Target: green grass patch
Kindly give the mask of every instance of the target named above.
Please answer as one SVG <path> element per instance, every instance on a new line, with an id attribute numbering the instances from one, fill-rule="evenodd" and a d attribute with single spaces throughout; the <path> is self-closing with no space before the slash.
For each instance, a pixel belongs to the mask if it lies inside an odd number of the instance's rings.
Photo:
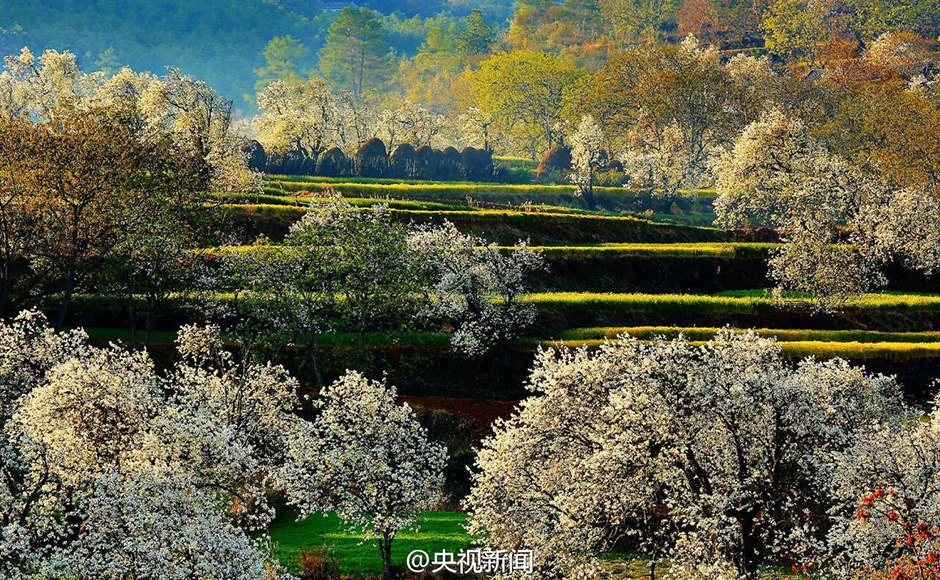
<path id="1" fill-rule="evenodd" d="M 276 205 L 307 208 L 314 203 L 325 203 L 330 199 L 324 196 L 316 197 L 304 195 L 284 195 L 277 193 L 254 194 L 235 192 L 213 194 L 214 198 L 228 204 L 259 204 Z M 380 205 L 385 205 L 392 209 L 399 209 L 463 211 L 476 211 L 480 209 L 464 204 L 447 203 L 406 199 L 366 198 L 352 198 L 343 199 L 352 206 L 358 208 L 368 208 Z M 565 212 L 566 208 L 551 208 Z"/>
<path id="2" fill-rule="evenodd" d="M 572 310 L 643 311 L 670 310 L 687 310 L 715 312 L 739 312 L 772 311 L 787 305 L 806 307 L 810 304 L 804 299 L 794 298 L 779 300 L 767 297 L 679 294 L 601 293 L 539 293 L 528 295 L 524 300 L 542 308 L 556 308 Z M 940 311 L 940 295 L 880 293 L 866 295 L 849 301 L 845 304 L 844 311 Z"/>
<path id="3" fill-rule="evenodd" d="M 613 243 L 586 245 L 550 246 L 535 246 L 531 248 L 541 251 L 547 257 L 640 257 L 663 258 L 689 258 L 698 257 L 721 258 L 766 258 L 773 249 L 777 248 L 780 244 L 764 243 L 720 243 L 702 242 L 700 243 Z"/>
<path id="4" fill-rule="evenodd" d="M 596 258 L 619 257 L 680 258 L 721 258 L 732 259 L 755 258 L 759 259 L 766 258 L 769 252 L 778 245 L 766 243 L 704 243 L 663 243 L 659 244 L 647 243 L 617 243 L 585 245 L 549 246 L 530 246 L 531 249 L 539 251 L 547 258 Z M 256 251 L 271 251 L 278 246 L 242 245 L 244 246 L 224 246 L 208 250 L 209 255 L 216 256 L 232 253 L 244 253 Z M 501 250 L 508 252 L 513 250 L 513 246 L 501 246 Z"/>
<path id="5" fill-rule="evenodd" d="M 428 210 L 391 208 L 391 212 L 394 219 L 422 223 L 439 223 L 447 219 L 458 225 L 464 224 L 491 227 L 535 228 L 543 231 L 532 232 L 575 240 L 591 237 L 603 237 L 604 241 L 637 242 L 661 241 L 666 242 L 727 242 L 731 236 L 723 230 L 678 224 L 667 224 L 631 217 L 594 215 L 593 214 L 482 209 L 474 210 Z M 273 204 L 222 204 L 225 208 L 244 214 L 248 219 L 273 218 L 292 222 L 301 218 L 306 208 Z M 553 232 L 543 232 L 547 228 L 554 228 Z"/>
<path id="6" fill-rule="evenodd" d="M 297 522 L 296 512 L 288 511 L 276 520 L 269 529 L 270 536 L 275 545 L 274 554 L 281 563 L 293 571 L 297 571 L 297 558 L 300 552 L 312 545 L 326 547 L 339 558 L 342 574 L 375 576 L 382 573 L 382 564 L 377 545 L 374 541 L 365 541 L 361 535 L 349 533 L 336 516 L 313 515 Z M 393 543 L 393 561 L 400 566 L 404 565 L 408 553 L 413 550 L 423 550 L 433 557 L 433 553 L 445 550 L 456 553 L 469 547 L 473 538 L 462 528 L 467 515 L 457 512 L 425 512 L 418 517 L 418 531 L 411 530 L 400 532 Z"/>
<path id="7" fill-rule="evenodd" d="M 837 342 L 815 341 L 780 341 L 780 345 L 784 353 L 793 358 L 815 357 L 820 359 L 843 358 L 858 362 L 870 360 L 897 362 L 913 362 L 940 358 L 940 342 Z M 589 340 L 561 340 L 523 341 L 528 346 L 558 347 L 563 346 L 571 348 L 596 348 L 609 341 L 606 339 L 593 339 Z M 693 340 L 689 343 L 700 345 L 708 340 Z"/>

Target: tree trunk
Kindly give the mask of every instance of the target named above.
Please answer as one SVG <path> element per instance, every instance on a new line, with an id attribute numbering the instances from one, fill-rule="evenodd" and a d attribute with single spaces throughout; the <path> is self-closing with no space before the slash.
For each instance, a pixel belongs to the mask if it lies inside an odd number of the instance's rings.
<path id="1" fill-rule="evenodd" d="M 385 580 L 394 580 L 394 575 L 392 567 L 391 554 L 391 550 L 392 538 L 385 534 L 382 537 L 379 541 L 380 550 L 383 562 L 383 576 Z"/>
<path id="2" fill-rule="evenodd" d="M 758 580 L 758 561 L 753 527 L 754 517 L 751 513 L 739 518 L 740 532 L 740 546 L 741 552 L 740 556 L 739 569 L 740 577 L 749 580 Z"/>
<path id="3" fill-rule="evenodd" d="M 61 305 L 55 328 L 58 332 L 63 327 L 66 316 L 74 290 L 75 284 L 75 275 L 74 269 L 69 272 L 65 291 Z"/>
<path id="4" fill-rule="evenodd" d="M 315 341 L 311 339 L 308 349 L 309 350 L 311 359 L 318 388 L 323 388 L 324 384 L 322 376 L 319 368 L 318 361 L 317 346 Z"/>

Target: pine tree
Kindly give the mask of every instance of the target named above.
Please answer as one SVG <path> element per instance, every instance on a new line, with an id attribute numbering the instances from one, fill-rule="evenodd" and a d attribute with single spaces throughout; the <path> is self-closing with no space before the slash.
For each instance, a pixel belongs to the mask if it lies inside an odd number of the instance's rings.
<path id="1" fill-rule="evenodd" d="M 487 24 L 482 14 L 479 10 L 475 9 L 463 21 L 463 27 L 457 37 L 457 45 L 460 52 L 467 55 L 484 54 L 488 52 L 490 47 L 495 39 L 495 32 L 493 28 Z"/>
<path id="2" fill-rule="evenodd" d="M 304 58 L 308 51 L 301 42 L 289 35 L 272 38 L 266 45 L 263 53 L 267 66 L 254 70 L 259 78 L 255 86 L 259 91 L 275 80 L 281 80 L 289 83 L 296 82 L 300 80 L 297 70 L 297 61 Z"/>
<path id="3" fill-rule="evenodd" d="M 378 85 L 385 80 L 390 70 L 391 58 L 386 32 L 373 11 L 362 8 L 347 8 L 342 9 L 338 18 L 330 27 L 324 48 L 320 52 L 319 68 L 325 78 L 335 85 L 351 91 L 358 97 L 367 89 Z"/>

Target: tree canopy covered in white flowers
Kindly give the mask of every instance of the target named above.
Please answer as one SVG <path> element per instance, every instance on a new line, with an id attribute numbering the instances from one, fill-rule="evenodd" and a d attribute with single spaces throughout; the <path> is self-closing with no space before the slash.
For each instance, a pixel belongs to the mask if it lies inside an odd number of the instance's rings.
<path id="1" fill-rule="evenodd" d="M 232 104 L 207 85 L 171 68 L 161 77 L 124 68 L 111 75 L 100 72 L 87 73 L 81 70 L 74 53 L 47 50 L 37 57 L 26 47 L 18 55 L 6 56 L 0 76 L 0 120 L 27 119 L 40 122 L 49 121 L 61 115 L 65 109 L 104 106 L 128 107 L 134 110 L 144 124 L 143 138 L 171 135 L 175 145 L 202 165 L 205 184 L 215 190 L 243 191 L 260 187 L 260 177 L 248 169 L 239 147 L 240 143 L 231 129 Z"/>
<path id="2" fill-rule="evenodd" d="M 315 360 L 317 335 L 343 328 L 353 329 L 359 334 L 361 350 L 366 332 L 402 330 L 417 319 L 433 326 L 452 325 L 451 343 L 455 350 L 469 356 L 480 356 L 504 349 L 535 321 L 535 307 L 523 302 L 532 273 L 546 269 L 544 258 L 522 241 L 507 249 L 459 231 L 449 220 L 438 226 L 407 226 L 394 221 L 387 207 L 378 204 L 368 209 L 356 209 L 337 194 L 328 200 L 315 201 L 278 246 L 258 246 L 250 252 L 229 254 L 220 286 L 238 291 L 231 307 L 219 313 L 242 338 L 246 346 L 268 346 L 274 352 L 286 343 L 305 344 L 319 384 L 323 383 Z"/>
<path id="3" fill-rule="evenodd" d="M 427 286 L 425 303 L 422 315 L 431 320 L 442 320 L 455 325 L 450 341 L 455 349 L 471 356 L 478 356 L 506 346 L 532 324 L 536 315 L 534 306 L 521 302 L 528 289 L 528 277 L 532 272 L 545 269 L 544 259 L 539 252 L 531 250 L 525 242 L 520 241 L 512 248 L 504 250 L 493 243 L 459 232 L 451 222 L 445 221 L 443 225 L 435 227 L 418 227 L 408 238 L 409 245 L 418 255 L 424 269 Z"/>
<path id="4" fill-rule="evenodd" d="M 811 137 L 802 123 L 788 117 L 778 110 L 772 110 L 747 127 L 718 164 L 718 198 L 715 205 L 719 223 L 727 227 L 745 227 L 750 224 L 770 226 L 783 232 L 787 243 L 771 260 L 771 274 L 784 289 L 806 292 L 818 298 L 822 307 L 837 305 L 848 298 L 886 283 L 880 268 L 895 261 L 932 275 L 940 262 L 940 199 L 927 188 L 897 187 L 883 177 L 860 169 L 828 151 Z"/>
<path id="5" fill-rule="evenodd" d="M 396 405 L 396 390 L 352 372 L 322 391 L 315 423 L 300 418 L 296 381 L 280 366 L 238 361 L 224 347 L 218 327 L 182 327 L 177 347 L 181 360 L 166 372 L 159 372 L 145 351 L 129 352 L 117 346 L 93 347 L 82 330 L 56 334 L 38 313 L 26 311 L 0 329 L 0 435 L 3 447 L 0 498 L 0 572 L 6 577 L 54 573 L 90 577 L 191 578 L 273 578 L 283 572 L 269 557 L 264 537 L 253 539 L 248 532 L 263 531 L 273 519 L 272 492 L 283 494 L 306 514 L 335 511 L 348 523 L 378 540 L 388 572 L 392 541 L 399 530 L 414 525 L 417 512 L 434 507 L 439 498 L 446 448 L 430 442 L 408 405 Z"/>
<path id="6" fill-rule="evenodd" d="M 886 420 L 901 411 L 898 387 L 892 378 L 869 374 L 842 361 L 787 363 L 777 342 L 753 335 L 723 332 L 702 347 L 683 340 L 641 342 L 625 336 L 593 353 L 586 350 L 541 350 L 529 381 L 530 396 L 511 419 L 498 422 L 495 434 L 485 441 L 477 460 L 472 491 L 467 500 L 470 530 L 483 536 L 485 545 L 506 549 L 522 545 L 533 549 L 540 577 L 590 577 L 600 572 L 594 554 L 629 539 L 653 553 L 666 554 L 690 576 L 757 578 L 757 566 L 768 559 L 806 554 L 817 548 L 827 500 L 818 483 L 831 454 L 850 449 L 857 435 L 875 421 Z"/>
<path id="7" fill-rule="evenodd" d="M 264 528 L 274 515 L 266 494 L 269 489 L 285 490 L 285 460 L 312 443 L 310 427 L 294 413 L 298 404 L 295 382 L 278 367 L 250 365 L 237 368 L 223 351 L 217 329 L 183 328 L 179 346 L 184 358 L 168 375 L 160 374 L 144 351 L 129 352 L 117 347 L 90 347 L 82 330 L 55 334 L 40 314 L 25 311 L 11 323 L 0 326 L 0 381 L 4 386 L 2 429 L 4 444 L 0 565 L 6 578 L 31 571 L 63 571 L 80 576 L 128 576 L 162 578 L 221 577 L 265 577 L 277 567 L 245 532 Z"/>
<path id="8" fill-rule="evenodd" d="M 396 390 L 381 382 L 371 381 L 356 372 L 350 371 L 324 389 L 318 402 L 319 414 L 314 424 L 316 446 L 300 450 L 298 482 L 295 493 L 304 513 L 335 511 L 352 530 L 364 532 L 367 538 L 377 539 L 382 558 L 385 579 L 392 580 L 392 545 L 398 531 L 415 526 L 418 512 L 432 509 L 439 500 L 443 481 L 442 472 L 446 458 L 446 448 L 428 441 L 426 434 L 408 404 L 396 404 Z"/>
<path id="9" fill-rule="evenodd" d="M 581 120 L 575 132 L 570 136 L 569 141 L 571 148 L 572 170 L 568 178 L 576 185 L 578 195 L 583 196 L 588 205 L 592 209 L 596 207 L 596 201 L 593 191 L 597 172 L 606 153 L 603 147 L 605 138 L 603 131 L 591 115 L 586 115 Z"/>

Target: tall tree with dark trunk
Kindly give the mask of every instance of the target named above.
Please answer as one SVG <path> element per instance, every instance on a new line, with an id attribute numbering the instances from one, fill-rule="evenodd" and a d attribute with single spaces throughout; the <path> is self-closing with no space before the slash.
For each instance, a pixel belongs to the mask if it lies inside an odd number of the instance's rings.
<path id="1" fill-rule="evenodd" d="M 326 78 L 336 85 L 354 93 L 356 97 L 361 97 L 364 91 L 382 83 L 391 69 L 391 62 L 387 35 L 380 22 L 372 11 L 362 8 L 347 7 L 342 10 L 338 18 L 330 27 L 325 46 L 320 52 L 320 70 Z"/>

